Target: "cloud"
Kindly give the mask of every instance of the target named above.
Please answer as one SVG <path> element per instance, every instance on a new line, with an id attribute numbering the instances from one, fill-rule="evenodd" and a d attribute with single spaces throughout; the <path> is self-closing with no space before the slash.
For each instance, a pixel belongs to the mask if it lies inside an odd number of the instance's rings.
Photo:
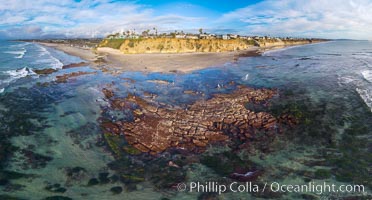
<path id="1" fill-rule="evenodd" d="M 221 24 L 236 23 L 243 27 L 239 31 L 252 34 L 259 34 L 284 35 L 314 37 L 341 38 L 368 39 L 372 39 L 372 11 L 372 1 L 368 0 L 314 0 L 310 1 L 306 0 L 285 0 L 281 1 L 271 0 L 266 0 L 262 2 L 224 14 L 221 18 L 216 21 Z"/>
<path id="2" fill-rule="evenodd" d="M 258 3 L 222 14 L 203 6 L 181 3 L 170 3 L 155 7 L 149 4 L 143 5 L 135 1 L 91 0 L 60 0 L 56 1 L 48 0 L 31 1 L 27 0 L 13 0 L 0 3 L 0 38 L 32 38 L 55 37 L 101 37 L 120 30 L 133 29 L 140 31 L 157 27 L 158 32 L 180 30 L 197 32 L 198 28 L 219 33 L 229 32 L 250 35 L 300 36 L 309 37 L 338 38 L 372 39 L 372 0 L 283 0 L 264 0 Z"/>
<path id="3" fill-rule="evenodd" d="M 35 1 L 17 0 L 12 0 L 0 5 L 0 26 L 3 30 L 2 35 L 11 38 L 39 38 L 54 35 L 63 35 L 66 37 L 91 37 L 104 36 L 110 33 L 126 29 L 148 29 L 156 26 L 160 30 L 165 30 L 184 27 L 193 26 L 199 22 L 200 18 L 171 14 L 155 15 L 153 10 L 148 6 L 137 4 L 133 2 L 127 1 L 91 0 L 83 0 L 78 2 L 73 0 L 60 0 L 56 1 L 44 0 Z M 41 29 L 36 33 L 26 31 L 31 27 L 37 26 Z"/>

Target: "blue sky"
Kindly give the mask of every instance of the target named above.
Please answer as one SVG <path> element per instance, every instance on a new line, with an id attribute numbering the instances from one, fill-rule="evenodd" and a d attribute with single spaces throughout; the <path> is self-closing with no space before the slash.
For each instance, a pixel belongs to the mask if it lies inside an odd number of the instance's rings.
<path id="1" fill-rule="evenodd" d="M 17 38 L 100 37 L 123 30 L 134 29 L 138 32 L 155 27 L 161 32 L 180 30 L 188 32 L 195 32 L 202 27 L 206 32 L 223 33 L 235 33 L 245 35 L 260 35 L 283 36 L 360 39 L 372 39 L 372 0 L 258 0 L 247 1 L 239 0 L 222 1 L 200 0 L 189 0 L 177 1 L 159 0 L 155 1 L 147 0 L 130 0 L 126 1 L 112 0 L 37 0 L 33 1 L 25 0 L 13 0 L 0 3 L 0 38 L 8 38 L 13 39 Z"/>

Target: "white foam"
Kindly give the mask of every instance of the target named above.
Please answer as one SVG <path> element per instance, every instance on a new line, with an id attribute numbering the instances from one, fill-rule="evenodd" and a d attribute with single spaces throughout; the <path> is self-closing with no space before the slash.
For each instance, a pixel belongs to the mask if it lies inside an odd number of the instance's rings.
<path id="1" fill-rule="evenodd" d="M 39 47 L 41 51 L 40 52 L 39 57 L 43 56 L 48 55 L 49 52 L 48 51 L 45 47 L 38 45 L 38 47 Z"/>
<path id="2" fill-rule="evenodd" d="M 25 67 L 20 69 L 14 70 L 10 70 L 2 72 L 4 74 L 8 75 L 9 77 L 0 81 L 0 86 L 3 88 L 0 88 L 0 93 L 4 92 L 6 86 L 8 86 L 13 82 L 21 78 L 28 77 L 26 76 L 31 76 L 35 78 L 37 78 L 40 76 L 37 74 L 31 69 L 27 67 Z"/>
<path id="3" fill-rule="evenodd" d="M 370 108 L 370 109 L 372 113 L 372 91 L 368 89 L 364 89 L 356 88 L 356 90 L 359 94 L 360 96 L 369 108 Z"/>
<path id="4" fill-rule="evenodd" d="M 272 48 L 272 49 L 267 50 L 262 53 L 262 55 L 272 55 L 270 54 L 275 53 L 288 50 L 290 49 L 302 47 L 306 46 L 310 46 L 322 44 L 333 42 L 334 41 L 329 41 L 325 42 L 313 43 L 301 44 L 295 45 L 282 47 L 282 46 Z"/>
<path id="5" fill-rule="evenodd" d="M 31 75 L 38 75 L 29 68 L 25 67 L 24 68 L 15 70 L 10 70 L 3 72 L 6 74 L 10 75 L 10 77 L 9 78 L 4 80 L 3 82 L 9 83 L 15 80 Z"/>
<path id="6" fill-rule="evenodd" d="M 248 72 L 242 79 L 246 81 L 248 80 L 249 76 Z"/>
<path id="7" fill-rule="evenodd" d="M 343 77 L 338 77 L 338 81 L 340 81 L 337 83 L 342 84 L 348 84 L 357 80 L 353 77 L 349 76 L 345 76 Z"/>
<path id="8" fill-rule="evenodd" d="M 52 63 L 51 62 L 52 68 L 57 69 L 62 69 L 63 65 L 63 63 L 58 59 L 52 56 L 51 55 L 51 60 L 55 61 Z"/>
<path id="9" fill-rule="evenodd" d="M 362 76 L 363 74 L 364 79 L 371 83 L 372 83 L 372 71 L 370 70 L 364 70 L 366 71 L 362 71 Z"/>
<path id="10" fill-rule="evenodd" d="M 39 57 L 47 56 L 50 58 L 46 59 L 42 59 L 45 60 L 50 63 L 47 64 L 50 64 L 53 69 L 61 69 L 63 67 L 63 63 L 58 59 L 51 55 L 51 53 L 44 47 L 40 45 L 37 46 L 40 48 L 40 52 Z"/>
<path id="11" fill-rule="evenodd" d="M 271 49 L 267 50 L 266 50 L 261 54 L 264 55 L 271 55 L 271 54 L 279 52 L 288 50 L 294 48 L 300 47 L 300 45 L 296 46 L 298 45 L 294 46 L 289 46 L 282 48 L 284 47 L 279 47 L 275 48 L 275 47 Z"/>
<path id="12" fill-rule="evenodd" d="M 19 58 L 17 59 L 23 58 L 23 57 L 27 51 L 25 48 L 20 49 L 22 50 L 14 51 L 4 51 L 4 53 L 18 55 L 13 58 Z"/>

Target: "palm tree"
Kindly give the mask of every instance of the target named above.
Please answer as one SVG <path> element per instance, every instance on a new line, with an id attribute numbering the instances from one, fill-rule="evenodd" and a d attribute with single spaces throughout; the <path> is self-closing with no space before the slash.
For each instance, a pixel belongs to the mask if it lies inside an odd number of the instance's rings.
<path id="1" fill-rule="evenodd" d="M 154 27 L 153 30 L 155 30 L 155 34 L 157 37 L 157 28 Z"/>

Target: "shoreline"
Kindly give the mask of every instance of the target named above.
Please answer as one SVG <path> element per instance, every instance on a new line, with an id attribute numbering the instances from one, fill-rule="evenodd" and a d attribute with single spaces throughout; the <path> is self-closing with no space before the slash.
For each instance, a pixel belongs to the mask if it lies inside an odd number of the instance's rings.
<path id="1" fill-rule="evenodd" d="M 213 67 L 220 67 L 227 63 L 232 63 L 236 62 L 240 59 L 238 58 L 259 56 L 268 51 L 282 49 L 289 47 L 307 45 L 309 44 L 280 45 L 265 47 L 260 47 L 252 46 L 252 48 L 244 50 L 227 52 L 203 53 L 199 52 L 191 53 L 164 53 L 142 54 L 125 54 L 118 50 L 106 47 L 101 47 L 96 49 L 77 47 L 72 45 L 55 43 L 40 42 L 36 42 L 37 44 L 56 49 L 70 55 L 79 57 L 82 59 L 87 61 L 95 68 L 101 69 L 103 71 L 115 74 L 121 73 L 127 71 L 134 71 L 148 73 L 160 72 L 161 73 L 189 73 L 193 71 Z"/>

